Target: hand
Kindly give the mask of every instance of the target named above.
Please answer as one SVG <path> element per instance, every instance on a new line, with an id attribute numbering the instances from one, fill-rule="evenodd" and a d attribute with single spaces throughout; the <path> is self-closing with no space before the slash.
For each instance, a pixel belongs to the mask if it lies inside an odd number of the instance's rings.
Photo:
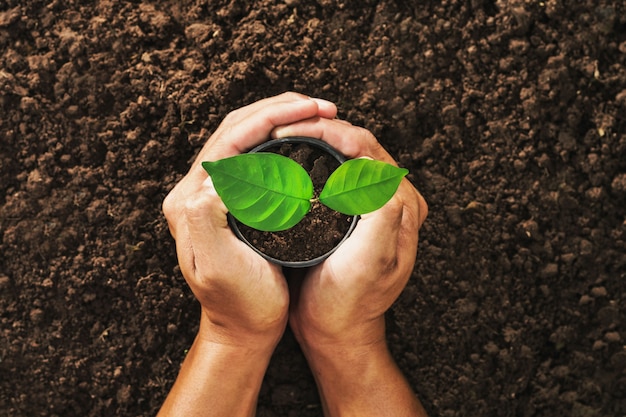
<path id="1" fill-rule="evenodd" d="M 237 239 L 228 227 L 225 207 L 201 165 L 202 161 L 220 159 L 241 153 L 266 140 L 274 127 L 308 119 L 333 118 L 336 114 L 336 107 L 331 103 L 293 93 L 287 93 L 249 105 L 230 113 L 202 149 L 187 175 L 181 180 L 165 199 L 163 209 L 176 245 L 177 254 L 182 273 L 202 308 L 199 332 L 184 362 L 178 377 L 158 416 L 226 416 L 254 416 L 256 401 L 263 377 L 271 355 L 286 326 L 289 301 L 288 289 L 280 268 L 266 261 Z"/>
<path id="2" fill-rule="evenodd" d="M 293 297 L 290 323 L 297 337 L 327 344 L 368 344 L 384 339 L 384 313 L 399 296 L 411 274 L 417 252 L 418 230 L 426 218 L 428 209 L 424 199 L 408 180 L 404 179 L 392 199 L 379 210 L 362 216 L 352 235 L 324 262 L 307 273 Z M 367 130 L 353 126 L 346 122 L 337 120 L 315 119 L 276 128 L 271 134 L 275 137 L 301 135 L 317 137 L 329 143 L 349 158 L 367 157 L 395 164 L 393 159 Z"/>
<path id="3" fill-rule="evenodd" d="M 379 210 L 362 216 L 351 236 L 323 263 L 310 269 L 304 277 L 293 276 L 289 282 L 291 290 L 290 324 L 315 376 L 326 416 L 379 416 L 383 415 L 425 417 L 426 413 L 392 359 L 386 344 L 384 314 L 404 288 L 412 272 L 417 250 L 418 232 L 427 215 L 427 206 L 424 198 L 405 178 L 392 199 Z M 317 137 L 329 143 L 349 158 L 368 157 L 394 164 L 393 159 L 368 131 L 338 120 L 314 119 L 276 128 L 271 134 L 275 137 L 298 135 Z"/>
<path id="4" fill-rule="evenodd" d="M 167 196 L 163 204 L 163 209 L 176 245 L 181 270 L 190 287 L 202 306 L 202 313 L 212 331 L 211 336 L 226 342 L 241 341 L 250 335 L 271 335 L 278 339 L 286 323 L 288 299 L 287 289 L 280 268 L 264 260 L 234 236 L 227 224 L 227 210 L 216 193 L 201 164 L 204 160 L 215 160 L 239 154 L 268 139 L 271 131 L 277 126 L 312 118 L 336 116 L 336 108 L 333 104 L 293 93 L 286 93 L 279 96 L 263 100 L 232 112 L 227 116 L 200 152 L 188 173 Z"/>

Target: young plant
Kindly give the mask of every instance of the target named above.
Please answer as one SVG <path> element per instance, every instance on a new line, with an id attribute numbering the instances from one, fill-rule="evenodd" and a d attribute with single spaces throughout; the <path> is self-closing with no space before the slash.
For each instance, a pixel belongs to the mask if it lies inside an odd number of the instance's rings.
<path id="1" fill-rule="evenodd" d="M 289 158 L 278 154 L 260 152 L 239 155 L 211 162 L 206 161 L 201 164 L 211 177 L 214 187 L 231 214 L 242 223 L 261 231 L 279 231 L 291 228 L 304 218 L 309 211 L 313 202 L 318 201 L 332 209 L 347 215 L 359 215 L 369 213 L 383 206 L 395 193 L 402 179 L 409 171 L 383 162 L 369 159 L 352 159 L 341 164 L 329 177 L 318 198 L 314 198 L 313 184 L 306 170 L 296 162 Z"/>

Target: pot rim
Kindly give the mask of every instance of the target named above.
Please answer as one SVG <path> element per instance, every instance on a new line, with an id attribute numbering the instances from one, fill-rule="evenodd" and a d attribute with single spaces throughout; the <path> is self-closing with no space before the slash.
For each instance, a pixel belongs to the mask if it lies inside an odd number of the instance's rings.
<path id="1" fill-rule="evenodd" d="M 348 230 L 343 237 L 340 242 L 327 252 L 313 259 L 302 261 L 287 261 L 278 259 L 266 254 L 261 251 L 245 238 L 237 225 L 235 218 L 228 212 L 228 222 L 231 229 L 239 239 L 245 243 L 257 253 L 270 262 L 286 267 L 297 268 L 304 268 L 314 266 L 322 262 L 339 248 L 351 234 L 356 226 L 360 216 L 357 215 L 353 216 L 353 220 Z M 269 140 L 255 147 L 247 152 L 252 153 L 260 152 L 268 148 L 285 143 L 305 143 L 323 150 L 331 155 L 340 163 L 346 162 L 346 157 L 329 144 L 319 139 L 305 136 L 291 136 L 282 138 Z"/>

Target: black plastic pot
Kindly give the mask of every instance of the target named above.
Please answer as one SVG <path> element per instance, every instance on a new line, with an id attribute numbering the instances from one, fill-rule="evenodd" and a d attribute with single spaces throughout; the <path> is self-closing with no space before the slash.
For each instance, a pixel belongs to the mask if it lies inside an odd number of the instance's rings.
<path id="1" fill-rule="evenodd" d="M 340 242 L 334 248 L 320 256 L 315 258 L 301 261 L 297 260 L 289 261 L 277 259 L 263 252 L 246 239 L 239 228 L 237 222 L 229 212 L 228 217 L 229 225 L 238 238 L 244 242 L 256 252 L 269 261 L 285 267 L 300 268 L 310 267 L 319 264 L 331 255 L 350 235 L 356 226 L 359 216 L 354 216 L 348 230 Z M 295 136 L 267 141 L 249 151 L 251 153 L 266 151 L 272 151 L 270 149 L 280 147 L 283 143 L 300 144 L 305 144 L 323 151 L 329 154 L 341 164 L 347 159 L 343 155 L 327 143 L 315 138 L 298 136 Z"/>

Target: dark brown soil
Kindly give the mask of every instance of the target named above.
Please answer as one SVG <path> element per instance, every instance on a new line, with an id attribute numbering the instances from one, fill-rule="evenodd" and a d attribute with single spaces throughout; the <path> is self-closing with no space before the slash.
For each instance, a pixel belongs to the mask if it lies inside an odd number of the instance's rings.
<path id="1" fill-rule="evenodd" d="M 276 232 L 261 232 L 237 222 L 237 226 L 246 240 L 263 253 L 274 259 L 287 262 L 303 262 L 318 258 L 328 253 L 337 247 L 348 232 L 353 220 L 353 216 L 347 216 L 332 210 L 318 202 L 313 202 L 309 213 L 296 225 L 288 230 Z M 335 157 L 317 148 L 304 144 L 285 144 L 279 146 L 267 148 L 264 152 L 274 152 L 288 157 L 299 163 L 308 173 L 313 183 L 315 197 L 319 195 L 331 173 L 339 167 L 340 163 Z"/>
<path id="2" fill-rule="evenodd" d="M 163 197 L 185 173 L 196 151 L 230 110 L 288 89 L 336 101 L 341 117 L 372 130 L 388 150 L 405 167 L 430 204 L 431 215 L 420 233 L 420 253 L 411 281 L 388 315 L 389 343 L 398 364 L 433 416 L 626 416 L 626 12 L 623 0 L 452 0 L 438 1 L 362 0 L 72 1 L 4 0 L 0 10 L 0 416 L 152 416 L 168 392 L 198 325 L 198 309 L 177 268 L 174 246 L 159 208 Z M 259 416 L 321 416 L 314 382 L 291 334 L 286 334 L 270 366 L 259 400 Z"/>

